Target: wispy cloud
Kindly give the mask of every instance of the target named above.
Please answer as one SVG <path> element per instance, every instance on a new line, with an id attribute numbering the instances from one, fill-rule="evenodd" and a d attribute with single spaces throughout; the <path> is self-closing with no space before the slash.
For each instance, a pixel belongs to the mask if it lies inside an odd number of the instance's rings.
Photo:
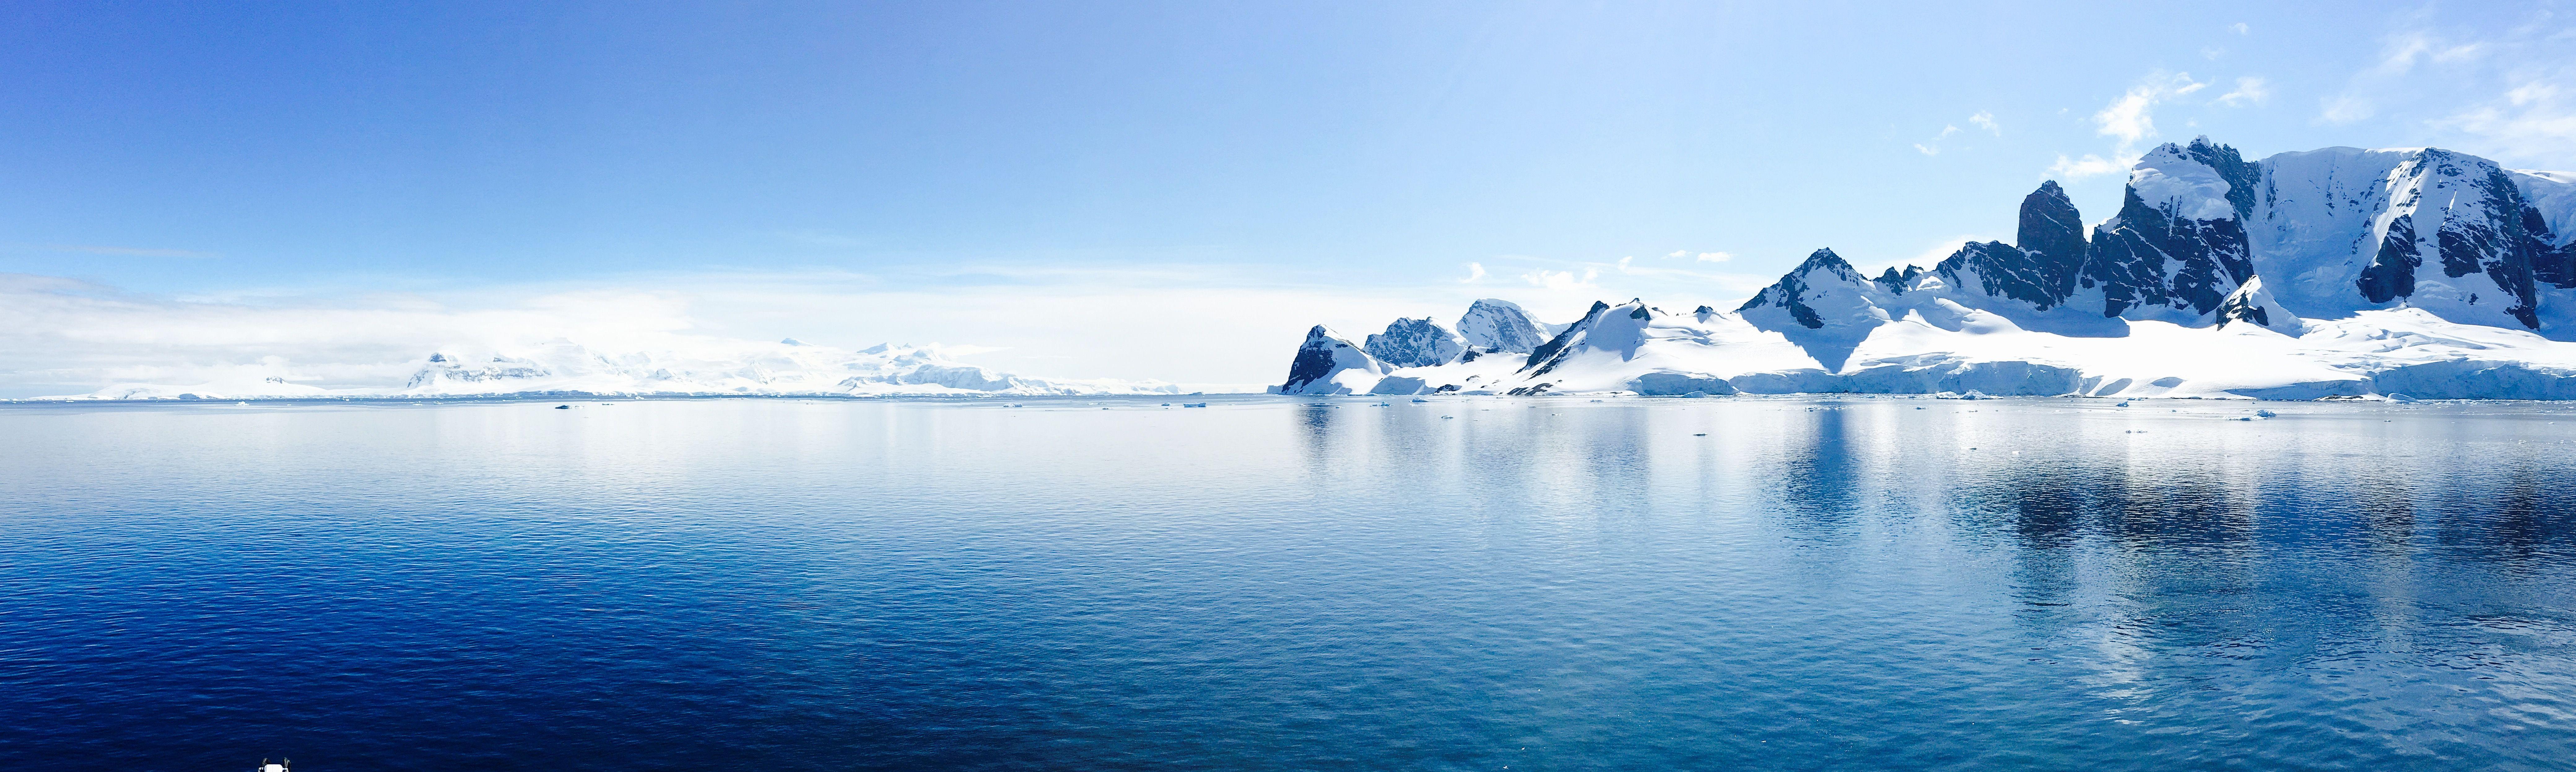
<path id="1" fill-rule="evenodd" d="M 2215 103 L 2231 107 L 2262 104 L 2270 98 L 2271 92 L 2265 78 L 2253 76 L 2237 77 L 2235 89 L 2215 99 Z"/>
<path id="2" fill-rule="evenodd" d="M 1469 270 L 1469 275 L 1460 282 L 1465 283 L 1474 283 L 1479 282 L 1486 278 L 1488 273 L 1485 267 L 1479 262 L 1470 262 L 1466 264 Z"/>
<path id="3" fill-rule="evenodd" d="M 2433 34 L 2422 31 L 2407 31 L 2390 35 L 2383 40 L 2380 55 L 2372 66 L 2354 74 L 2339 93 L 2322 98 L 2318 119 L 2326 123 L 2344 125 L 2377 116 L 2380 96 L 2396 86 L 2398 81 L 2424 63 L 2443 64 L 2464 62 L 2478 58 L 2487 49 L 2484 43 L 2453 44 Z"/>
<path id="4" fill-rule="evenodd" d="M 2244 22 L 2238 22 L 2230 25 L 2229 29 L 2236 34 L 2241 35 L 2246 35 L 2250 34 L 2250 28 L 2248 24 Z"/>
<path id="5" fill-rule="evenodd" d="M 1961 128 L 1954 124 L 1945 124 L 1942 130 L 1933 137 L 1922 142 L 1913 143 L 1912 147 L 1922 154 L 1928 156 L 1935 156 L 1943 152 L 1942 141 L 1962 132 Z M 1989 111 L 1980 111 L 1967 117 L 1967 122 L 1997 136 L 2001 135 L 2000 128 Z"/>
<path id="6" fill-rule="evenodd" d="M 2576 154 L 2576 96 L 2560 85 L 2576 75 L 2576 66 L 2561 72 L 2525 75 L 2502 93 L 2433 123 L 2436 128 L 2456 131 L 2475 137 L 2493 153 L 2515 162 L 2563 166 Z"/>

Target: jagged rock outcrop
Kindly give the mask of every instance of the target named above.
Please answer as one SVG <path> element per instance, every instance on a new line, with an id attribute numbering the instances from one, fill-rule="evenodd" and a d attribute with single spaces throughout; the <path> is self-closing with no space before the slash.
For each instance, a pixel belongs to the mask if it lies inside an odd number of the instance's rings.
<path id="1" fill-rule="evenodd" d="M 1426 317 L 1419 319 L 1399 318 L 1389 325 L 1383 333 L 1367 336 L 1362 348 L 1371 356 L 1390 367 L 1413 367 L 1438 365 L 1457 360 L 1467 349 L 1467 343 L 1456 333 Z"/>

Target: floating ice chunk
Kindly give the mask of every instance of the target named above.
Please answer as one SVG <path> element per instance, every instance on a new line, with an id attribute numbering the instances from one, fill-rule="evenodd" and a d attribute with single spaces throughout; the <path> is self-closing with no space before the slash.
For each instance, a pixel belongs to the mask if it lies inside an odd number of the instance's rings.
<path id="1" fill-rule="evenodd" d="M 2264 418 L 2272 418 L 2277 416 L 2276 412 L 2266 409 L 2256 410 L 2256 416 Z"/>
<path id="2" fill-rule="evenodd" d="M 2400 403 L 2418 403 L 2420 400 L 2402 393 L 2392 393 L 2387 396 L 2389 401 Z"/>

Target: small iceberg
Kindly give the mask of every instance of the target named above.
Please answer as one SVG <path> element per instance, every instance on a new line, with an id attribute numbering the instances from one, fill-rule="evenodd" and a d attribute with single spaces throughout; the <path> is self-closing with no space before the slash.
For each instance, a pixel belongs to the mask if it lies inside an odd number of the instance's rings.
<path id="1" fill-rule="evenodd" d="M 2421 400 L 2402 393 L 2392 393 L 2387 395 L 2387 399 L 2392 402 L 2413 404 L 2421 401 Z"/>
<path id="2" fill-rule="evenodd" d="M 1420 398 L 1415 398 L 1410 401 L 1413 403 L 1426 403 L 1430 400 Z"/>
<path id="3" fill-rule="evenodd" d="M 1197 403 L 1183 403 L 1181 406 L 1185 408 L 1203 408 L 1207 407 L 1209 403 L 1203 402 Z"/>
<path id="4" fill-rule="evenodd" d="M 2267 418 L 2273 418 L 2278 416 L 2276 412 L 2266 409 L 2258 409 L 2255 413 L 2256 417 Z"/>

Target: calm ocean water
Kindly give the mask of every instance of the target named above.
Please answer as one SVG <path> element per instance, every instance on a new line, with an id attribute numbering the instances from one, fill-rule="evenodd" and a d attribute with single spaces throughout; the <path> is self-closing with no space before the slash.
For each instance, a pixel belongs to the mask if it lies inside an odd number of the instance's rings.
<path id="1" fill-rule="evenodd" d="M 405 405 L 0 406 L 0 767 L 227 771 L 286 755 L 304 772 L 406 769 L 1380 768 L 1385 769 L 2566 769 L 2576 757 L 2576 412 L 2558 405 L 2385 405 L 1889 399 L 1304 401 L 1220 398 L 1207 410 L 1122 399 L 947 403 L 762 400 Z"/>

